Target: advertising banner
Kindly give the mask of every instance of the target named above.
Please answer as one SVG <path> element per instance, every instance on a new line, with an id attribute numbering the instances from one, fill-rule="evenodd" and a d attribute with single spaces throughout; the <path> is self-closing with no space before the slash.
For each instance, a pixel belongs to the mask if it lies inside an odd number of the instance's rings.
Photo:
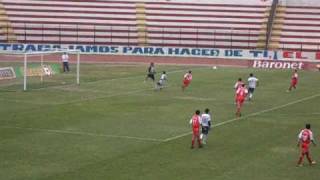
<path id="1" fill-rule="evenodd" d="M 272 61 L 258 60 L 254 60 L 252 64 L 253 69 L 254 68 L 269 69 L 302 69 L 304 68 L 304 64 L 303 62 L 285 61 Z"/>
<path id="2" fill-rule="evenodd" d="M 0 43 L 0 52 L 19 52 L 23 53 L 28 52 L 35 52 L 40 51 L 42 52 L 50 50 L 59 49 L 63 49 L 78 50 L 85 54 L 110 55 L 123 55 L 146 56 L 158 56 L 181 57 L 195 57 L 212 58 L 233 59 L 256 60 L 273 60 L 296 61 L 320 61 L 320 52 L 283 51 L 254 50 L 240 49 L 229 49 L 207 48 L 194 48 L 172 47 L 156 47 L 148 46 L 144 47 L 132 46 L 114 46 L 92 45 L 78 45 L 66 44 L 62 45 L 52 44 L 12 44 Z"/>

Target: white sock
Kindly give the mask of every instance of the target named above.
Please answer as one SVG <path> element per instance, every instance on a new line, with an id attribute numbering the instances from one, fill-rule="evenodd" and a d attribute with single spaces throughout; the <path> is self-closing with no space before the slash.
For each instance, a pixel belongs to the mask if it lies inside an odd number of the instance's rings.
<path id="1" fill-rule="evenodd" d="M 203 135 L 203 143 L 206 144 L 207 139 L 207 135 Z"/>

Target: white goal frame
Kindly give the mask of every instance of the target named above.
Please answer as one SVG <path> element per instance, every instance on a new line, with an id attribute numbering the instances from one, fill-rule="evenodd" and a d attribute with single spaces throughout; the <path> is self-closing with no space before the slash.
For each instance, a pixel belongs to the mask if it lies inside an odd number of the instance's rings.
<path id="1" fill-rule="evenodd" d="M 80 85 L 80 51 L 78 50 L 57 49 L 51 51 L 51 50 L 40 52 L 30 52 L 22 53 L 20 54 L 24 56 L 24 69 L 23 90 L 26 91 L 27 89 L 27 73 L 28 61 L 28 57 L 33 56 L 39 56 L 40 54 L 41 60 L 41 68 L 43 65 L 43 60 L 44 62 L 43 56 L 46 55 L 61 53 L 63 53 L 65 52 L 69 54 L 75 54 L 77 55 L 77 59 L 76 64 L 77 62 L 76 69 L 76 84 L 79 85 Z M 41 74 L 41 81 L 43 81 L 43 77 Z"/>

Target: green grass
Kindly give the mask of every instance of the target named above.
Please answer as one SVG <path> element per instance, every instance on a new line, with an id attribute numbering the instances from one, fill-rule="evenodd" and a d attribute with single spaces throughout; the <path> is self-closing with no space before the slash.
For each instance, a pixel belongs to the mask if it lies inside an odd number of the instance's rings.
<path id="1" fill-rule="evenodd" d="M 0 82 L 0 179 L 10 180 L 16 179 L 23 180 L 106 179 L 110 180 L 145 179 L 159 180 L 168 179 L 186 180 L 203 179 L 226 180 L 298 180 L 303 179 L 318 180 L 320 172 L 320 165 L 297 168 L 295 165 L 298 157 L 299 150 L 296 146 L 297 133 L 307 122 L 312 124 L 315 137 L 319 140 L 320 126 L 320 110 L 319 106 L 320 96 L 320 73 L 301 71 L 298 89 L 290 93 L 286 93 L 290 80 L 291 71 L 221 68 L 215 70 L 205 67 L 157 66 L 158 73 L 166 69 L 169 78 L 168 87 L 160 92 L 154 92 L 151 81 L 144 83 L 146 65 L 128 66 L 112 66 L 105 64 L 81 64 L 81 86 L 74 85 L 74 74 L 59 74 L 40 84 L 37 79 L 30 82 L 27 93 L 22 91 L 21 80 Z M 245 103 L 243 110 L 243 118 L 214 128 L 210 131 L 208 144 L 202 149 L 190 149 L 191 134 L 178 137 L 191 131 L 188 121 L 196 109 L 211 108 L 214 119 L 213 124 L 218 124 L 235 118 L 234 92 L 233 85 L 238 77 L 246 78 L 251 71 L 259 78 L 261 84 L 256 91 L 252 102 Z M 194 78 L 190 87 L 183 93 L 180 88 L 182 76 L 188 69 L 192 69 Z M 314 159 L 319 161 L 320 153 L 317 147 L 311 149 Z"/>

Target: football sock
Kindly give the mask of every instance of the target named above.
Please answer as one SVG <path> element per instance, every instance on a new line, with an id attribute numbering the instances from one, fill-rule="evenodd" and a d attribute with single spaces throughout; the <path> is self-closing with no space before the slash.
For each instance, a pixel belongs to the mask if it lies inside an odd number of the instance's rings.
<path id="1" fill-rule="evenodd" d="M 309 154 L 306 155 L 308 160 L 311 165 L 312 161 L 312 160 Z"/>
<path id="2" fill-rule="evenodd" d="M 302 163 L 304 156 L 305 155 L 301 155 L 298 162 L 298 165 Z"/>

